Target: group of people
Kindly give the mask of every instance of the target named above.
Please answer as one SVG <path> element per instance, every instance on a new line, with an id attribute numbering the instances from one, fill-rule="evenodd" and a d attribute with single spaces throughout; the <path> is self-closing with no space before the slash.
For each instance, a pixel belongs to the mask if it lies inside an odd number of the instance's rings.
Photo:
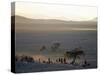
<path id="1" fill-rule="evenodd" d="M 33 57 L 22 55 L 24 56 L 15 56 L 15 61 L 19 61 L 26 62 L 34 62 L 34 58 L 31 58 Z"/>
<path id="2" fill-rule="evenodd" d="M 50 58 L 46 59 L 48 60 L 43 60 L 39 58 L 38 62 L 40 63 L 51 64 L 67 64 L 66 58 L 62 57 L 63 58 L 58 58 L 54 60 Z M 15 61 L 28 62 L 32 62 L 32 63 L 36 62 L 33 57 L 22 55 L 24 56 L 15 56 Z M 83 65 L 81 66 L 85 67 L 91 65 L 85 60 Z M 74 64 L 72 63 L 73 61 L 69 64 Z"/>
<path id="3" fill-rule="evenodd" d="M 52 64 L 58 63 L 59 64 L 67 64 L 66 59 L 64 58 L 57 58 L 55 61 L 49 58 L 46 60 L 41 61 L 39 58 L 39 63 L 43 63 Z"/>
<path id="4" fill-rule="evenodd" d="M 66 64 L 66 59 L 64 58 L 59 58 L 55 59 L 55 61 L 50 58 L 46 59 L 48 60 L 43 60 L 39 58 L 38 61 L 40 63 L 45 63 L 49 64 L 60 63 L 58 64 L 62 63 L 60 64 Z M 35 61 L 33 57 L 22 55 L 24 56 L 15 56 L 15 61 L 30 62 L 34 62 Z M 41 60 L 42 60 L 42 61 L 41 62 Z"/>

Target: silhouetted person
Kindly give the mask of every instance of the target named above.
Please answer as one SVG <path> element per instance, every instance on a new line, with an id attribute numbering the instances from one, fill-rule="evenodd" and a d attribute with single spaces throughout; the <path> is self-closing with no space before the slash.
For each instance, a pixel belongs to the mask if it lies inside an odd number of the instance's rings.
<path id="1" fill-rule="evenodd" d="M 58 59 L 56 59 L 57 64 L 58 63 Z"/>
<path id="2" fill-rule="evenodd" d="M 59 57 L 59 62 L 61 62 L 61 59 Z"/>
<path id="3" fill-rule="evenodd" d="M 87 61 L 85 59 L 84 64 L 87 64 Z"/>
<path id="4" fill-rule="evenodd" d="M 44 60 L 43 63 L 46 63 Z"/>
<path id="5" fill-rule="evenodd" d="M 61 63 L 63 63 L 63 58 L 59 59 L 61 60 Z"/>
<path id="6" fill-rule="evenodd" d="M 66 59 L 64 57 L 64 62 L 66 65 Z"/>
<path id="7" fill-rule="evenodd" d="M 48 58 L 48 63 L 50 63 L 50 58 Z"/>
<path id="8" fill-rule="evenodd" d="M 87 63 L 87 62 L 85 59 L 84 64 L 88 66 L 91 64 Z"/>
<path id="9" fill-rule="evenodd" d="M 39 59 L 39 64 L 40 62 L 40 57 Z"/>

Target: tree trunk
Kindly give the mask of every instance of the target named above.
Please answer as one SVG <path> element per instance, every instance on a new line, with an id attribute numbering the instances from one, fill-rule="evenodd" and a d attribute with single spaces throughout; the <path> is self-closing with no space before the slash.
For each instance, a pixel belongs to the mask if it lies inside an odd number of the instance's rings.
<path id="1" fill-rule="evenodd" d="M 72 61 L 71 64 L 74 64 L 76 59 L 76 56 L 75 56 Z"/>

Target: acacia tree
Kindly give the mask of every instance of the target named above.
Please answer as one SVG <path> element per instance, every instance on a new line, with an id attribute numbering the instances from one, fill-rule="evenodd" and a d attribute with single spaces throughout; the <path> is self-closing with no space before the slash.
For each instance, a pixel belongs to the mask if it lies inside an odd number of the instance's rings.
<path id="1" fill-rule="evenodd" d="M 43 45 L 40 49 L 40 51 L 42 51 L 46 49 L 46 46 Z"/>
<path id="2" fill-rule="evenodd" d="M 55 51 L 60 47 L 60 43 L 53 43 L 52 47 L 51 45 L 51 50 L 54 51 Z"/>
<path id="3" fill-rule="evenodd" d="M 84 57 L 84 61 L 86 61 L 85 56 L 85 55 L 84 51 L 79 49 L 80 48 L 75 48 L 74 50 L 70 51 L 66 51 L 64 55 L 66 59 L 67 58 L 71 59 L 72 58 L 73 59 L 71 63 L 72 64 L 74 64 L 77 58 L 81 58 L 79 57 L 82 56 Z"/>

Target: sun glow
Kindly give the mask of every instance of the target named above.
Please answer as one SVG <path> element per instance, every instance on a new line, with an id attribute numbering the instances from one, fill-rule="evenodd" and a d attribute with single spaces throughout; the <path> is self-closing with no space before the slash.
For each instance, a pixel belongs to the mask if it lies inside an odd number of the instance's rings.
<path id="1" fill-rule="evenodd" d="M 54 4 L 56 5 L 52 4 L 48 4 L 36 3 L 27 2 L 29 3 L 25 2 L 16 2 L 16 11 L 15 15 L 18 15 L 30 18 L 37 19 L 54 19 L 69 20 L 79 21 L 86 20 L 90 20 L 96 17 L 97 17 L 97 9 L 96 7 L 92 7 L 78 6 L 60 5 Z"/>

